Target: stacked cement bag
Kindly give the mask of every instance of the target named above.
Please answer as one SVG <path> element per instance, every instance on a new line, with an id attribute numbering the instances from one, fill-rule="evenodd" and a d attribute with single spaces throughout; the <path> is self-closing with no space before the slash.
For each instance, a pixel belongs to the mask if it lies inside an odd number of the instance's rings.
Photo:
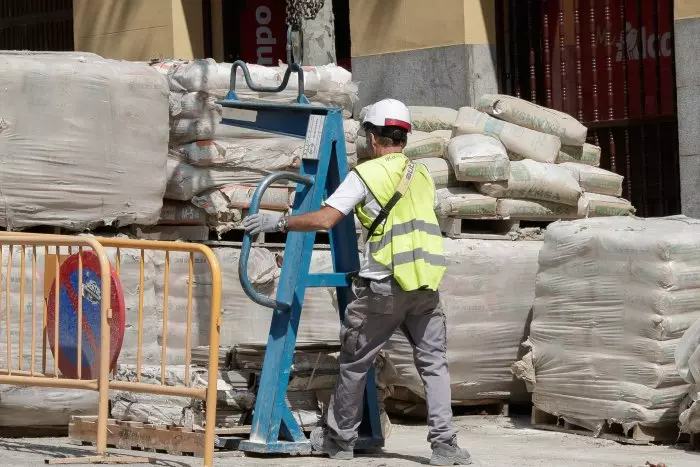
<path id="1" fill-rule="evenodd" d="M 509 96 L 497 95 L 483 95 L 476 108 L 464 107 L 458 111 L 447 108 L 410 106 L 413 127 L 403 154 L 425 165 L 433 177 L 440 199 L 439 214 L 444 217 L 480 219 L 552 220 L 602 216 L 624 216 L 634 213 L 634 207 L 621 197 L 623 176 L 596 167 L 600 161 L 600 148 L 585 143 L 587 129 L 571 116 Z M 359 160 L 368 156 L 364 134 L 361 129 L 356 143 Z M 369 107 L 360 112 L 361 119 Z"/>
<path id="2" fill-rule="evenodd" d="M 680 375 L 685 381 L 691 384 L 687 395 L 681 403 L 679 411 L 679 423 L 681 432 L 695 434 L 700 433 L 700 320 L 698 320 L 687 330 L 679 341 L 675 351 L 675 362 Z"/>
<path id="3" fill-rule="evenodd" d="M 167 105 L 168 86 L 163 77 L 145 64 L 104 59 L 94 54 L 25 52 L 1 52 L 0 57 L 0 104 L 0 161 L 4 167 L 0 173 L 3 201 L 0 211 L 0 226 L 13 230 L 42 225 L 60 227 L 77 231 L 104 225 L 155 224 L 159 218 L 165 186 L 165 168 L 168 142 Z"/>
<path id="4" fill-rule="evenodd" d="M 534 191 L 524 192 L 516 188 L 510 197 L 509 190 L 502 190 L 503 200 L 499 202 L 499 214 L 503 217 L 526 219 L 530 218 L 547 220 L 605 216 L 626 216 L 635 212 L 630 202 L 621 198 L 623 177 L 597 167 L 600 162 L 600 148 L 585 143 L 587 129 L 574 118 L 564 113 L 550 109 L 508 95 L 483 95 L 474 108 L 461 108 L 453 135 L 468 134 L 487 134 L 498 138 L 506 149 L 515 171 L 505 180 L 507 185 L 520 185 L 524 181 L 541 186 L 540 196 L 532 196 Z M 572 179 L 579 187 L 578 202 L 574 202 L 569 193 L 564 193 L 564 184 L 573 188 Z M 492 192 L 489 186 L 484 189 L 481 193 Z M 566 176 L 561 167 L 567 170 L 572 177 Z M 538 170 L 533 161 L 542 164 Z M 546 176 L 549 182 L 537 177 Z M 556 179 L 557 186 L 551 184 Z"/>
<path id="5" fill-rule="evenodd" d="M 627 430 L 638 424 L 645 426 L 677 425 L 679 406 L 690 386 L 679 373 L 673 354 L 685 331 L 700 318 L 700 223 L 681 216 L 675 218 L 643 219 L 631 217 L 596 218 L 556 223 L 548 227 L 543 247 L 540 254 L 533 317 L 528 345 L 532 351 L 514 366 L 514 372 L 528 382 L 533 392 L 533 403 L 540 409 L 596 432 L 607 422 L 621 423 Z"/>
<path id="6" fill-rule="evenodd" d="M 537 258 L 542 242 L 536 241 L 512 242 L 462 239 L 458 240 L 445 239 L 447 270 L 441 285 L 441 299 L 447 322 L 448 355 L 451 379 L 452 399 L 457 402 L 478 399 L 517 399 L 525 394 L 524 385 L 514 379 L 510 371 L 511 364 L 518 359 L 520 345 L 528 334 L 528 322 L 535 293 L 535 277 L 537 270 Z M 399 330 L 385 347 L 387 357 L 398 373 L 392 386 L 405 388 L 423 398 L 423 385 L 414 366 L 413 352 L 404 335 Z M 401 391 L 394 391 L 394 398 L 401 398 Z"/>
<path id="7" fill-rule="evenodd" d="M 208 212 L 210 227 L 220 235 L 229 230 L 241 228 L 241 223 L 259 181 L 272 172 L 298 169 L 304 145 L 303 139 L 243 129 L 220 124 L 224 110 L 215 102 L 225 97 L 229 89 L 231 65 L 207 59 L 190 61 L 165 60 L 153 63 L 153 67 L 167 77 L 170 88 L 170 149 L 167 170 L 168 182 L 165 197 L 172 200 L 189 201 Z M 352 82 L 350 73 L 334 64 L 321 67 L 305 67 L 305 94 L 314 103 L 342 108 L 347 119 L 344 130 L 349 162 L 354 165 L 356 158 L 355 140 L 359 124 L 350 118 L 353 105 L 357 98 L 357 86 Z M 281 93 L 261 93 L 250 91 L 239 68 L 236 89 L 239 99 L 246 101 L 257 101 L 261 100 L 290 103 L 296 99 L 297 88 L 296 73 L 291 77 L 287 90 Z M 255 84 L 265 86 L 279 86 L 287 66 L 267 67 L 250 64 L 250 73 Z M 291 187 L 283 184 L 273 189 L 263 202 L 263 209 L 283 212 L 289 209 L 293 201 Z"/>

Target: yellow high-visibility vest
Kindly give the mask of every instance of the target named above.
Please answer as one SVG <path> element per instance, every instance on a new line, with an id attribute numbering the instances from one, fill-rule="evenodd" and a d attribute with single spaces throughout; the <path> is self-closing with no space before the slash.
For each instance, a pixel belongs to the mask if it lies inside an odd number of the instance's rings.
<path id="1" fill-rule="evenodd" d="M 434 210 L 435 188 L 427 168 L 421 164 L 416 164 L 416 169 L 407 191 L 390 212 L 385 222 L 378 227 L 368 242 L 371 257 L 378 263 L 393 271 L 393 276 L 404 291 L 423 289 L 437 290 L 446 269 L 442 234 Z M 384 207 L 394 194 L 397 186 L 409 161 L 402 153 L 393 153 L 362 163 L 354 169 L 364 182 L 379 204 Z M 358 205 L 355 209 L 357 215 L 364 227 L 369 229 L 374 219 L 367 215 L 362 209 L 362 205 Z"/>

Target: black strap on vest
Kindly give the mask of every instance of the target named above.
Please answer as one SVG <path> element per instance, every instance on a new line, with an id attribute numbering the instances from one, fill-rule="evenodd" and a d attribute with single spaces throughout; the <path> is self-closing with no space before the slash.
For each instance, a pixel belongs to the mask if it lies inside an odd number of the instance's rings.
<path id="1" fill-rule="evenodd" d="M 386 205 L 387 206 L 382 207 L 379 213 L 368 230 L 368 234 L 367 239 L 369 240 L 373 236 L 375 231 L 386 219 L 393 208 L 407 191 L 415 171 L 415 164 L 409 160 L 407 165 L 393 195 Z"/>

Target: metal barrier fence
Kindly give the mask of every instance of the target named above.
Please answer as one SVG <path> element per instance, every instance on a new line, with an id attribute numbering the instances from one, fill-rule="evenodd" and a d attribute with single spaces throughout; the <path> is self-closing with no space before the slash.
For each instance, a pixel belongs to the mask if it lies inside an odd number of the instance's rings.
<path id="1" fill-rule="evenodd" d="M 76 236 L 4 233 L 0 234 L 0 277 L 4 286 L 0 288 L 0 334 L 5 326 L 6 349 L 0 349 L 0 356 L 5 353 L 6 363 L 0 357 L 0 384 L 54 388 L 82 389 L 98 392 L 98 407 L 96 449 L 98 456 L 106 456 L 110 389 L 151 394 L 187 397 L 206 401 L 203 465 L 213 466 L 214 439 L 215 435 L 221 299 L 221 273 L 217 258 L 209 248 L 198 244 Z M 136 365 L 136 381 L 118 381 L 110 377 L 110 344 L 111 327 L 113 320 L 111 305 L 111 283 L 112 271 L 107 250 L 116 249 L 115 271 L 118 276 L 122 274 L 121 250 L 136 250 L 140 252 L 139 271 Z M 168 307 L 171 255 L 176 252 L 189 254 L 189 270 L 187 294 L 185 351 L 185 382 L 183 386 L 165 386 L 168 325 Z M 160 251 L 164 256 L 160 385 L 142 382 L 144 316 L 147 311 L 144 301 L 144 283 L 147 278 L 145 255 Z M 192 387 L 190 379 L 193 290 L 195 254 L 205 257 L 211 275 L 208 378 L 206 387 Z M 83 375 L 83 337 L 85 326 L 83 297 L 97 291 L 84 288 L 83 273 L 88 251 L 95 254 L 101 280 L 99 296 L 106 299 L 100 300 L 100 343 L 91 343 L 99 347 L 98 373 Z M 60 264 L 66 250 L 70 256 L 77 251 L 77 293 L 70 297 L 76 309 L 78 327 L 82 332 L 75 332 L 75 342 L 68 342 L 77 359 L 74 375 L 68 376 L 59 373 L 60 347 L 67 344 L 60 328 L 64 313 L 58 313 L 61 298 L 60 285 L 62 280 Z M 37 303 L 39 270 L 41 265 L 37 258 L 44 254 L 44 270 L 54 275 L 52 288 L 41 291 L 42 302 Z M 13 289 L 13 254 L 21 254 L 19 265 L 19 300 Z M 12 332 L 14 318 L 19 323 L 18 332 Z M 29 307 L 24 298 L 31 287 Z M 25 332 L 27 319 L 31 319 L 31 329 Z M 55 312 L 49 321 L 49 304 Z M 31 285 L 25 278 L 31 269 Z M 29 354 L 25 353 L 28 342 L 32 346 Z M 43 296 L 51 294 L 52 301 Z M 18 303 L 13 311 L 13 301 Z"/>

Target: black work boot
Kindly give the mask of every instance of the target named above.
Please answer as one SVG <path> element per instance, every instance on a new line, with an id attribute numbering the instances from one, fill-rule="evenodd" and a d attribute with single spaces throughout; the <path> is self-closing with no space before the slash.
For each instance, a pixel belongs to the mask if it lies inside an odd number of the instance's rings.
<path id="1" fill-rule="evenodd" d="M 353 460 L 353 451 L 351 450 L 344 449 L 340 446 L 332 439 L 326 439 L 324 431 L 322 427 L 317 427 L 310 433 L 310 442 L 314 451 L 320 452 L 328 455 L 331 459 L 340 460 Z"/>
<path id="2" fill-rule="evenodd" d="M 467 450 L 459 448 L 455 441 L 455 444 L 434 444 L 432 448 L 432 456 L 430 461 L 430 465 L 439 466 L 467 465 L 472 464 L 471 457 Z"/>

